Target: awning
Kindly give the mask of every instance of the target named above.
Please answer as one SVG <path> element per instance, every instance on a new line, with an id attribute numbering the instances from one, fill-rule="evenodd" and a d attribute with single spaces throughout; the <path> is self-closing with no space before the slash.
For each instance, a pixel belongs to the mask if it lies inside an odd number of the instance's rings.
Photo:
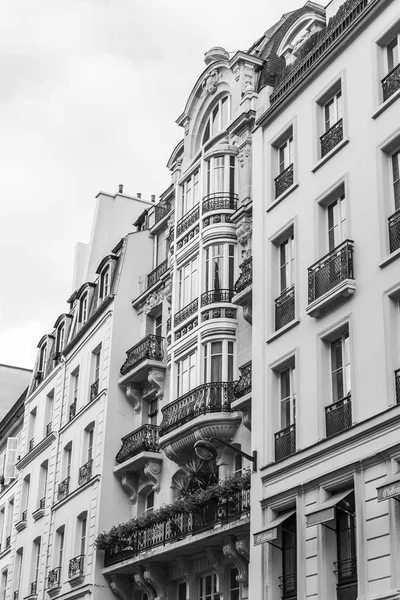
<path id="1" fill-rule="evenodd" d="M 388 482 L 384 485 L 377 487 L 377 498 L 378 502 L 386 500 L 390 498 L 400 496 L 400 475 L 397 475 L 397 477 Z"/>
<path id="2" fill-rule="evenodd" d="M 254 545 L 259 545 L 273 540 L 277 538 L 278 534 L 277 528 L 286 520 L 296 512 L 294 509 L 293 510 L 282 513 L 276 518 L 270 522 L 267 528 L 259 532 L 254 534 Z"/>
<path id="3" fill-rule="evenodd" d="M 327 522 L 333 520 L 335 516 L 335 506 L 342 500 L 351 494 L 353 490 L 348 490 L 332 495 L 319 505 L 316 506 L 314 510 L 306 515 L 306 526 L 309 527 L 319 524 Z"/>

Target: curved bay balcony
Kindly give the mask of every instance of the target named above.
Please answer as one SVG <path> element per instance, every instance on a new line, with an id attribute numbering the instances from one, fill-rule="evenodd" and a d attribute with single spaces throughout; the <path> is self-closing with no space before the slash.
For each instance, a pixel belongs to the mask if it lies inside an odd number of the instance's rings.
<path id="1" fill-rule="evenodd" d="M 175 314 L 174 319 L 174 326 L 178 325 L 194 314 L 198 309 L 198 298 L 195 298 L 195 299 Z"/>
<path id="2" fill-rule="evenodd" d="M 160 426 L 159 432 L 161 449 L 170 457 L 174 459 L 178 456 L 192 449 L 195 441 L 214 437 L 218 437 L 227 441 L 232 438 L 241 420 L 240 414 L 234 411 L 233 406 L 235 382 L 213 382 L 200 385 L 167 405 L 162 410 L 163 417 Z"/>
<path id="3" fill-rule="evenodd" d="M 232 301 L 233 294 L 233 290 L 225 289 L 219 289 L 217 290 L 211 290 L 206 292 L 201 295 L 201 307 L 207 306 L 207 305 L 215 303 L 224 303 Z"/>
<path id="4" fill-rule="evenodd" d="M 212 193 L 204 197 L 202 204 L 202 210 L 203 214 L 211 211 L 220 210 L 228 210 L 235 211 L 237 208 L 237 203 L 238 195 L 234 193 L 230 192 L 215 192 L 217 193 Z"/>
<path id="5" fill-rule="evenodd" d="M 199 220 L 200 212 L 199 204 L 196 205 L 178 221 L 176 229 L 176 233 L 177 237 L 178 237 L 188 230 Z"/>
<path id="6" fill-rule="evenodd" d="M 126 352 L 127 358 L 120 370 L 121 376 L 119 383 L 136 382 L 144 382 L 147 378 L 148 370 L 153 366 L 159 368 L 164 366 L 164 339 L 163 337 L 150 334 Z"/>

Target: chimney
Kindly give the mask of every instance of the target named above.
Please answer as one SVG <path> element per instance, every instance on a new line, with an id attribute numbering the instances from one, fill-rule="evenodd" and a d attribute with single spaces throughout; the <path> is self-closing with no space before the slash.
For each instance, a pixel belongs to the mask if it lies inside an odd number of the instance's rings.
<path id="1" fill-rule="evenodd" d="M 123 193 L 123 184 L 119 184 L 118 189 L 118 193 L 121 194 Z"/>
<path id="2" fill-rule="evenodd" d="M 140 199 L 141 199 L 141 195 L 143 195 L 141 193 L 137 193 L 137 198 Z"/>
<path id="3" fill-rule="evenodd" d="M 152 194 L 151 197 L 151 202 L 155 203 L 156 199 L 156 196 Z"/>

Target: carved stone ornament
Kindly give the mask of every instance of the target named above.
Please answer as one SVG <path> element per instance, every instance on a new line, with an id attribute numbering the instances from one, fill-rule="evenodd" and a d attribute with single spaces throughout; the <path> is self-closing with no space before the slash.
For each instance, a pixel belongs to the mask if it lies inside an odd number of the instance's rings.
<path id="1" fill-rule="evenodd" d="M 168 579 L 166 571 L 164 566 L 155 564 L 150 564 L 145 564 L 145 569 L 143 573 L 144 579 L 155 589 L 157 594 L 155 600 L 167 600 L 167 583 Z"/>
<path id="2" fill-rule="evenodd" d="M 248 537 L 236 541 L 236 548 L 239 554 L 243 556 L 248 563 L 250 554 L 249 545 L 250 541 Z"/>
<path id="3" fill-rule="evenodd" d="M 245 89 L 246 92 L 254 91 L 254 70 L 253 66 L 249 65 L 245 65 L 244 69 Z"/>
<path id="4" fill-rule="evenodd" d="M 224 576 L 226 568 L 222 563 L 223 557 L 221 552 L 217 549 L 209 546 L 206 550 L 206 554 L 209 561 L 213 567 L 217 575 L 218 589 L 220 600 L 224 600 L 224 596 L 223 591 L 221 588 L 221 584 L 224 580 Z"/>
<path id="5" fill-rule="evenodd" d="M 238 156 L 239 163 L 242 168 L 244 167 L 245 161 L 245 160 L 251 156 L 251 146 L 247 143 L 245 146 L 240 149 Z"/>
<path id="6" fill-rule="evenodd" d="M 237 227 L 236 232 L 237 239 L 241 247 L 242 247 L 241 252 L 242 259 L 245 260 L 251 256 L 251 249 L 252 227 L 252 221 L 250 217 L 245 216 L 239 223 Z"/>
<path id="7" fill-rule="evenodd" d="M 170 278 L 165 282 L 164 286 L 163 291 L 164 298 L 171 304 L 172 300 L 172 279 Z"/>
<path id="8" fill-rule="evenodd" d="M 127 387 L 125 392 L 127 397 L 132 405 L 135 412 L 139 413 L 141 412 L 142 398 L 142 391 L 140 385 L 130 384 Z"/>
<path id="9" fill-rule="evenodd" d="M 187 136 L 189 132 L 190 118 L 188 117 L 186 117 L 183 124 L 184 126 L 184 132 L 185 136 Z"/>
<path id="10" fill-rule="evenodd" d="M 156 600 L 157 596 L 156 590 L 147 581 L 144 577 L 144 569 L 139 567 L 137 571 L 134 575 L 134 579 L 137 586 L 145 591 L 148 597 L 148 600 Z"/>
<path id="11" fill-rule="evenodd" d="M 241 407 L 242 415 L 242 420 L 243 424 L 247 429 L 251 431 L 251 407 L 243 407 L 242 409 Z"/>
<path id="12" fill-rule="evenodd" d="M 165 372 L 160 369 L 153 368 L 149 371 L 147 379 L 151 386 L 157 390 L 156 394 L 157 398 L 161 400 L 164 395 L 164 384 Z"/>
<path id="13" fill-rule="evenodd" d="M 121 600 L 129 600 L 131 599 L 133 583 L 132 580 L 127 577 L 123 577 L 114 575 L 111 575 L 109 582 L 110 587 L 114 594 Z"/>
<path id="14" fill-rule="evenodd" d="M 242 305 L 243 311 L 243 316 L 246 321 L 251 325 L 252 325 L 252 304 L 250 300 L 248 303 Z"/>
<path id="15" fill-rule="evenodd" d="M 220 78 L 220 73 L 218 69 L 213 69 L 205 78 L 202 83 L 202 87 L 203 91 L 202 93 L 202 97 L 206 97 L 209 94 L 214 94 L 217 89 L 217 85 Z"/>
<path id="16" fill-rule="evenodd" d="M 178 566 L 184 574 L 187 585 L 187 598 L 191 600 L 196 598 L 197 588 L 197 577 L 193 570 L 193 566 L 191 560 L 185 557 L 178 557 L 177 562 Z"/>
<path id="17" fill-rule="evenodd" d="M 248 582 L 248 562 L 238 551 L 236 545 L 236 540 L 234 536 L 230 536 L 229 540 L 223 547 L 223 552 L 226 557 L 231 561 L 238 570 L 238 574 L 236 578 L 238 582 L 246 586 L 247 586 Z"/>
<path id="18" fill-rule="evenodd" d="M 143 309 L 145 314 L 147 314 L 155 307 L 162 303 L 163 298 L 163 294 L 162 290 L 158 290 L 149 295 L 147 299 Z"/>
<path id="19" fill-rule="evenodd" d="M 153 460 L 149 460 L 145 465 L 143 470 L 146 480 L 152 482 L 152 489 L 157 493 L 159 493 L 160 489 L 161 465 L 161 462 Z"/>
<path id="20" fill-rule="evenodd" d="M 121 483 L 122 487 L 127 491 L 129 496 L 129 500 L 132 505 L 136 504 L 137 500 L 138 483 L 136 475 L 134 473 L 124 472 L 122 474 Z"/>

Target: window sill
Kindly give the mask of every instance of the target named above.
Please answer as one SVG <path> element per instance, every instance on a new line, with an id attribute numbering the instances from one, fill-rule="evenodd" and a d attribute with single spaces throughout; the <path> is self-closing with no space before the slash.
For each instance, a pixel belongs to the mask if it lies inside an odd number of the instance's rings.
<path id="1" fill-rule="evenodd" d="M 400 248 L 390 254 L 385 257 L 379 264 L 378 266 L 381 268 L 383 268 L 395 260 L 400 257 Z"/>
<path id="2" fill-rule="evenodd" d="M 315 318 L 319 318 L 324 311 L 329 309 L 329 307 L 337 302 L 342 298 L 345 299 L 352 296 L 356 289 L 356 281 L 353 279 L 345 279 L 336 286 L 315 300 L 306 307 L 306 314 L 311 317 Z"/>
<path id="3" fill-rule="evenodd" d="M 20 459 L 16 465 L 17 470 L 21 470 L 24 467 L 28 465 L 31 461 L 45 450 L 55 440 L 56 436 L 54 432 L 52 432 L 40 441 L 37 445 L 33 447 L 31 451 L 26 454 L 25 456 Z"/>
<path id="4" fill-rule="evenodd" d="M 268 344 L 270 343 L 293 328 L 300 323 L 300 319 L 296 318 L 286 325 L 284 326 L 280 329 L 276 331 L 271 335 L 267 338 L 266 343 Z"/>
<path id="5" fill-rule="evenodd" d="M 384 102 L 380 105 L 376 111 L 372 114 L 372 119 L 375 119 L 400 97 L 400 89 L 393 94 Z"/>
<path id="6" fill-rule="evenodd" d="M 311 170 L 314 173 L 321 167 L 331 158 L 337 153 L 345 146 L 348 144 L 349 140 L 348 136 L 340 142 L 329 152 L 322 158 L 321 158 Z"/>
<path id="7" fill-rule="evenodd" d="M 267 213 L 269 212 L 283 200 L 289 195 L 299 186 L 299 182 L 294 182 L 288 189 L 279 196 L 267 207 L 266 211 Z"/>

